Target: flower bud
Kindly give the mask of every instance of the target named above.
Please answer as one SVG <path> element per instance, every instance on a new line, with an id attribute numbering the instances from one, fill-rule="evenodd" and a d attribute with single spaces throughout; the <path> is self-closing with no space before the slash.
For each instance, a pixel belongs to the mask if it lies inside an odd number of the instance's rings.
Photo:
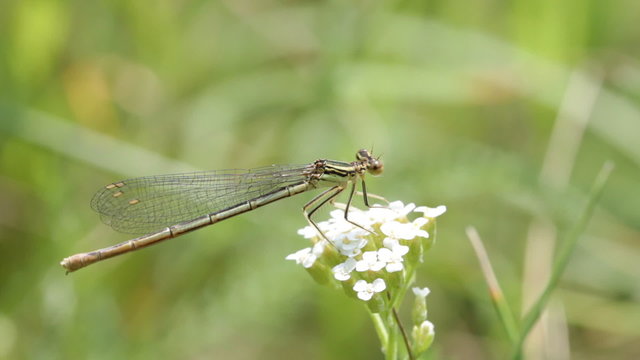
<path id="1" fill-rule="evenodd" d="M 415 300 L 414 305 L 412 311 L 412 318 L 414 325 L 419 325 L 423 323 L 427 318 L 427 312 L 426 297 L 430 291 L 428 288 L 421 288 L 415 287 L 412 289 L 415 296 Z"/>
<path id="2" fill-rule="evenodd" d="M 434 325 L 430 321 L 426 320 L 419 325 L 415 325 L 412 330 L 413 346 L 413 352 L 416 357 L 428 350 L 433 342 L 435 334 Z"/>

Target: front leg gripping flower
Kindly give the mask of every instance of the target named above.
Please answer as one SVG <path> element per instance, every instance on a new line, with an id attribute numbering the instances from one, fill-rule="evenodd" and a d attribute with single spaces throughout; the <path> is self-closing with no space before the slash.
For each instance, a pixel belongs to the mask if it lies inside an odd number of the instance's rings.
<path id="1" fill-rule="evenodd" d="M 285 257 L 303 266 L 318 283 L 343 289 L 347 296 L 365 302 L 370 312 L 384 351 L 388 359 L 396 359 L 399 346 L 393 342 L 404 341 L 408 358 L 413 359 L 428 349 L 434 338 L 433 324 L 426 319 L 426 296 L 428 289 L 414 288 L 415 297 L 413 323 L 411 340 L 400 324 L 396 309 L 415 280 L 415 270 L 423 261 L 423 254 L 435 243 L 436 218 L 446 211 L 445 205 L 432 208 L 411 204 L 405 205 L 398 200 L 385 207 L 374 207 L 364 211 L 351 207 L 349 214 L 349 220 L 372 231 L 367 231 L 344 220 L 344 211 L 339 209 L 332 211 L 329 220 L 317 224 L 331 243 L 326 240 L 310 225 L 297 232 L 312 242 L 312 246 Z"/>

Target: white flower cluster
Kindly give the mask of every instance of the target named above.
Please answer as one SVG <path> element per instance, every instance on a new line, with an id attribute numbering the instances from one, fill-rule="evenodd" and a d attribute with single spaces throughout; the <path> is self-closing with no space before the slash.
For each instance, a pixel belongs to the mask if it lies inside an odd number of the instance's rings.
<path id="1" fill-rule="evenodd" d="M 355 270 L 357 280 L 352 288 L 361 300 L 368 301 L 377 293 L 384 291 L 387 287 L 384 278 L 386 274 L 404 271 L 404 256 L 408 254 L 413 240 L 419 238 L 428 238 L 430 234 L 424 229 L 434 218 L 446 212 L 446 206 L 431 208 L 423 206 L 417 208 L 413 203 L 405 205 L 398 200 L 385 207 L 374 207 L 364 211 L 352 207 L 349 213 L 349 220 L 371 231 L 367 231 L 345 220 L 343 210 L 335 210 L 331 212 L 331 219 L 317 224 L 320 229 L 331 242 L 330 244 L 320 236 L 314 227 L 308 226 L 298 231 L 304 238 L 317 240 L 313 247 L 303 249 L 285 258 L 289 260 L 294 260 L 308 269 L 312 267 L 316 261 L 321 258 L 327 248 L 335 248 L 340 255 L 338 259 L 342 262 L 333 261 L 332 272 L 335 279 L 343 282 L 352 279 Z M 424 214 L 410 222 L 407 217 L 411 212 Z"/>

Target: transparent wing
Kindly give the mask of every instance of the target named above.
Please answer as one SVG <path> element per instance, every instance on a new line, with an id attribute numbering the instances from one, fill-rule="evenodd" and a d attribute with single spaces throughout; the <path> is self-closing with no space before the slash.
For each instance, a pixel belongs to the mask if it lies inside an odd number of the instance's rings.
<path id="1" fill-rule="evenodd" d="M 118 231 L 134 234 L 148 233 L 207 214 L 219 211 L 261 196 L 292 184 L 306 180 L 313 169 L 313 165 L 274 165 L 266 167 L 246 170 L 226 170 L 152 176 L 143 177 L 125 180 L 108 185 L 96 193 L 91 202 L 91 207 L 100 214 L 103 222 Z"/>

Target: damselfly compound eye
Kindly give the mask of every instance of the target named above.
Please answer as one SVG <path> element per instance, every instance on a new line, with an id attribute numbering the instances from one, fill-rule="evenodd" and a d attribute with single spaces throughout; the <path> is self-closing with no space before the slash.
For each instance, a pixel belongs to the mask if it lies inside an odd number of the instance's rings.
<path id="1" fill-rule="evenodd" d="M 371 154 L 368 150 L 364 149 L 360 149 L 356 154 L 356 159 L 360 161 L 363 160 L 368 160 L 372 158 Z"/>
<path id="2" fill-rule="evenodd" d="M 384 168 L 384 166 L 381 160 L 377 159 L 370 158 L 368 163 L 368 169 L 369 173 L 375 176 L 379 175 L 383 172 Z"/>

